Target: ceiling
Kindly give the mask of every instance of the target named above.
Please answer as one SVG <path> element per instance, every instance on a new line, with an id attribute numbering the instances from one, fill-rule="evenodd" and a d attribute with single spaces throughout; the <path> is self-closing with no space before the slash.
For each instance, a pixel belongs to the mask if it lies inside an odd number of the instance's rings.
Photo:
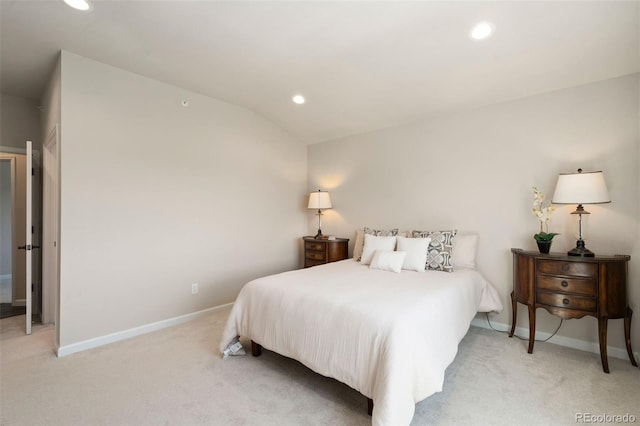
<path id="1" fill-rule="evenodd" d="M 416 1 L 412 2 L 268 1 L 94 1 L 92 12 L 72 10 L 60 0 L 0 0 L 0 81 L 2 92 L 40 100 L 60 49 L 248 108 L 279 125 L 306 144 L 418 121 L 434 116 L 634 73 L 640 71 L 640 2 L 552 2 Z M 472 25 L 479 21 L 492 21 L 497 31 L 486 41 L 474 41 L 467 36 Z M 290 98 L 298 92 L 308 99 L 305 105 L 295 105 Z"/>

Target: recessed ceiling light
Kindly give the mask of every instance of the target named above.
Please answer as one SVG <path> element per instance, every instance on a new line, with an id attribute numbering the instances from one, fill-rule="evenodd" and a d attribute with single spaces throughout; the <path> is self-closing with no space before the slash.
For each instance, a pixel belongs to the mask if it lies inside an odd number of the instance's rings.
<path id="1" fill-rule="evenodd" d="M 75 9 L 83 11 L 87 11 L 91 9 L 91 6 L 87 0 L 64 0 L 65 3 L 71 7 Z"/>
<path id="2" fill-rule="evenodd" d="M 480 22 L 474 26 L 471 30 L 469 34 L 470 38 L 477 40 L 487 39 L 494 31 L 494 27 L 492 23 L 486 22 Z"/>
<path id="3" fill-rule="evenodd" d="M 293 98 L 292 99 L 294 103 L 299 104 L 304 104 L 305 102 L 305 98 L 301 95 L 300 94 L 293 96 Z"/>

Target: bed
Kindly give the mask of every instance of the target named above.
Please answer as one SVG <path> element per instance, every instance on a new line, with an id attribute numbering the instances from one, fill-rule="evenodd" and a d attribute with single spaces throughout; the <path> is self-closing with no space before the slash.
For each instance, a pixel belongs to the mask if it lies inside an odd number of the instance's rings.
<path id="1" fill-rule="evenodd" d="M 253 280 L 243 287 L 232 309 L 220 343 L 221 353 L 241 336 L 252 341 L 255 356 L 262 347 L 299 361 L 317 373 L 343 382 L 369 398 L 373 425 L 408 425 L 412 419 L 416 403 L 442 390 L 445 370 L 455 357 L 459 343 L 467 332 L 471 322 L 477 312 L 501 311 L 502 305 L 498 293 L 478 271 L 469 269 L 450 272 L 430 271 L 422 272 L 404 271 L 397 273 L 372 268 L 350 259 L 311 268 L 286 272 Z"/>

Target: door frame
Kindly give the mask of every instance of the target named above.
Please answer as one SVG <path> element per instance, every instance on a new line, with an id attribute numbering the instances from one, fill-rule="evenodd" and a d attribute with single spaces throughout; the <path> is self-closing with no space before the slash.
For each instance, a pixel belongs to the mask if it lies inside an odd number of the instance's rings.
<path id="1" fill-rule="evenodd" d="M 42 272 L 42 324 L 56 323 L 56 344 L 58 343 L 59 329 L 59 303 L 60 281 L 60 194 L 60 147 L 59 126 L 57 123 L 50 132 L 43 144 L 42 155 L 42 242 L 41 246 Z"/>

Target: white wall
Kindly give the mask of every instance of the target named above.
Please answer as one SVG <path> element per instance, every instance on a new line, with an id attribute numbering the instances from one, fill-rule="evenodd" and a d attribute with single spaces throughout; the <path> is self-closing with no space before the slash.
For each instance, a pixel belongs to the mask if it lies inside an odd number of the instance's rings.
<path id="1" fill-rule="evenodd" d="M 34 142 L 34 149 L 39 150 L 41 141 L 40 112 L 37 101 L 4 93 L 0 93 L 0 146 L 22 149 L 26 149 L 26 145 L 25 141 L 30 140 Z"/>
<path id="2" fill-rule="evenodd" d="M 398 227 L 402 230 L 456 228 L 463 232 L 476 232 L 480 234 L 478 260 L 479 269 L 499 289 L 506 309 L 495 321 L 510 324 L 509 295 L 512 289 L 511 247 L 535 249 L 533 237 L 539 226 L 531 212 L 532 186 L 536 185 L 551 198 L 559 172 L 574 172 L 579 166 L 586 170 L 604 170 L 612 204 L 590 206 L 587 247 L 599 254 L 629 254 L 635 249 L 629 286 L 630 305 L 636 312 L 632 326 L 632 339 L 636 352 L 640 347 L 640 275 L 638 271 L 639 206 L 638 179 L 640 138 L 638 124 L 639 76 L 637 74 L 441 117 L 419 123 L 336 140 L 310 146 L 308 153 L 309 190 L 320 188 L 330 190 L 335 209 L 327 211 L 323 221 L 323 233 L 353 238 L 356 229 L 363 226 Z M 562 206 L 553 216 L 549 231 L 562 233 L 553 242 L 552 251 L 563 252 L 575 246 L 570 213 L 576 206 Z M 597 321 L 591 317 L 580 320 L 566 321 L 558 334 L 597 343 Z M 609 345 L 624 348 L 622 319 L 609 324 Z M 539 309 L 538 330 L 552 332 L 559 320 Z M 528 325 L 524 306 L 519 307 L 519 325 Z M 309 220 L 308 231 L 313 232 L 317 224 Z"/>
<path id="3" fill-rule="evenodd" d="M 41 132 L 40 139 L 44 142 L 56 125 L 61 125 L 61 67 L 61 59 L 59 57 L 53 70 L 42 98 L 43 111 L 41 117 Z"/>
<path id="4" fill-rule="evenodd" d="M 247 110 L 62 51 L 61 98 L 62 133 L 61 144 L 61 259 L 60 346 L 67 345 L 234 301 L 241 286 L 254 277 L 299 267 L 300 238 L 306 230 L 306 147 L 269 122 Z M 199 283 L 199 295 L 191 295 L 191 283 Z M 180 105 L 183 98 L 189 101 L 188 109 Z"/>

